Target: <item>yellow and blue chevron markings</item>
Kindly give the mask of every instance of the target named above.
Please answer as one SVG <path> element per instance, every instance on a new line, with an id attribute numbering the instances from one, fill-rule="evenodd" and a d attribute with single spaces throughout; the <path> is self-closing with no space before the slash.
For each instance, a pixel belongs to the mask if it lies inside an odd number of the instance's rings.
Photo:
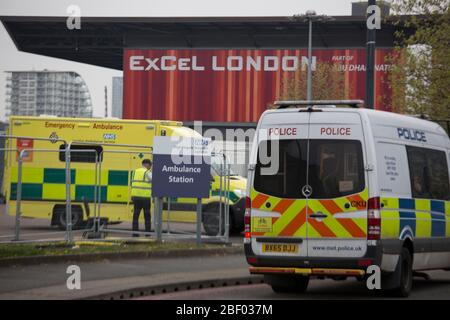
<path id="1" fill-rule="evenodd" d="M 408 229 L 412 231 L 414 237 L 418 238 L 437 237 L 446 237 L 450 236 L 450 201 L 445 201 L 425 199 L 397 198 L 381 198 L 382 208 L 382 224 L 381 229 L 383 238 L 398 238 L 403 230 Z"/>

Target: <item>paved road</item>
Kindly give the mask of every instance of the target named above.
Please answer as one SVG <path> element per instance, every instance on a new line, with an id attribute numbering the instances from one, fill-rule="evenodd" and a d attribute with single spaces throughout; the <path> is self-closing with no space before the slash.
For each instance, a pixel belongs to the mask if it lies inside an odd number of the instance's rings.
<path id="1" fill-rule="evenodd" d="M 148 300 L 178 299 L 185 300 L 220 299 L 245 300 L 253 299 L 260 300 L 291 299 L 383 299 L 387 298 L 384 292 L 367 290 L 364 283 L 351 279 L 345 281 L 323 280 L 311 280 L 307 293 L 297 294 L 275 294 L 267 284 L 260 284 L 189 291 L 149 296 L 142 299 Z M 408 299 L 441 299 L 450 300 L 450 272 L 440 271 L 434 271 L 427 273 L 431 276 L 431 280 L 415 279 L 413 291 Z"/>
<path id="2" fill-rule="evenodd" d="M 202 257 L 116 261 L 103 261 L 95 263 L 79 263 L 82 273 L 82 290 L 76 291 L 68 291 L 65 284 L 67 278 L 66 269 L 71 263 L 34 266 L 0 268 L 0 299 L 11 298 L 20 298 L 43 299 L 47 298 L 58 299 L 78 298 L 130 288 L 174 282 L 217 278 L 224 275 L 231 276 L 248 276 L 247 265 L 242 254 L 222 257 Z M 332 280 L 312 280 L 308 292 L 304 294 L 290 295 L 285 295 L 274 294 L 268 285 L 256 285 L 202 290 L 176 293 L 147 297 L 147 299 L 236 299 L 240 300 L 253 299 L 310 299 L 333 298 L 337 299 L 384 298 L 379 292 L 368 292 L 362 283 L 352 280 L 341 281 L 337 282 Z M 417 279 L 411 299 L 450 299 L 450 272 L 436 271 L 430 272 L 431 280 Z M 54 237 L 60 236 L 55 230 L 49 227 L 48 220 L 35 219 L 31 220 L 24 219 L 22 225 L 22 233 L 29 238 L 42 238 L 39 234 L 49 234 Z M 0 213 L 0 236 L 13 234 L 14 226 L 14 218 Z M 234 237 L 233 242 L 242 242 L 240 237 Z"/>
<path id="3" fill-rule="evenodd" d="M 21 240 L 31 240 L 54 239 L 64 239 L 64 232 L 54 227 L 50 227 L 50 221 L 46 219 L 30 219 L 22 218 L 21 220 L 20 237 Z M 9 241 L 14 239 L 15 233 L 15 217 L 5 214 L 4 211 L 5 206 L 0 204 L 0 242 Z M 82 233 L 75 231 L 73 235 L 77 238 L 81 237 Z"/>
<path id="4" fill-rule="evenodd" d="M 63 240 L 64 238 L 65 232 L 50 226 L 50 221 L 46 219 L 31 219 L 23 218 L 21 220 L 20 237 L 21 240 L 42 240 L 47 239 L 52 240 L 59 239 Z M 5 205 L 0 205 L 0 242 L 14 240 L 15 228 L 15 217 L 5 214 Z M 163 224 L 163 231 L 167 233 L 167 230 L 174 234 L 188 234 L 195 235 L 196 229 L 196 225 L 193 223 L 181 223 L 171 222 L 169 226 L 166 221 Z M 123 223 L 108 226 L 111 228 L 129 231 L 131 230 L 131 223 L 127 222 L 123 222 Z M 242 236 L 238 235 L 232 235 L 230 238 L 231 242 L 236 243 L 242 243 Z M 131 234 L 117 233 L 110 233 L 109 236 L 120 237 L 131 237 Z M 82 231 L 74 231 L 74 236 L 76 240 L 82 239 Z M 141 228 L 143 228 L 143 224 L 141 222 Z"/>
<path id="5" fill-rule="evenodd" d="M 68 290 L 66 286 L 67 277 L 66 270 L 71 263 L 9 267 L 0 267 L 0 299 L 59 299 L 82 298 L 100 294 L 115 292 L 121 290 L 157 285 L 209 279 L 217 279 L 224 276 L 233 277 L 248 276 L 247 264 L 242 253 L 233 255 L 205 257 L 141 259 L 133 260 L 105 261 L 86 263 L 77 263 L 81 270 L 81 290 Z"/>

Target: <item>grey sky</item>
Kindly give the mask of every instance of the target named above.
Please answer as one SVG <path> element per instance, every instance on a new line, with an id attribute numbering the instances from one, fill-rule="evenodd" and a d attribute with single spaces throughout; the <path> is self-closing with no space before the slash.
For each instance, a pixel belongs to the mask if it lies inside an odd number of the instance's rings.
<path id="1" fill-rule="evenodd" d="M 82 16 L 150 16 L 154 17 L 189 16 L 288 16 L 304 12 L 309 9 L 315 10 L 318 14 L 339 15 L 349 15 L 351 11 L 351 0 L 223 0 L 219 1 L 213 0 L 126 0 L 5 0 L 0 0 L 0 15 L 51 16 L 66 16 L 67 6 L 76 5 L 80 7 Z M 91 93 L 95 116 L 102 116 L 104 112 L 104 86 L 108 85 L 109 95 L 109 109 L 111 102 L 111 90 L 112 76 L 121 76 L 122 72 L 104 68 L 26 53 L 18 52 L 4 27 L 0 24 L 0 119 L 4 119 L 5 101 L 5 70 L 28 70 L 32 69 L 67 70 L 78 72 L 86 82 Z"/>

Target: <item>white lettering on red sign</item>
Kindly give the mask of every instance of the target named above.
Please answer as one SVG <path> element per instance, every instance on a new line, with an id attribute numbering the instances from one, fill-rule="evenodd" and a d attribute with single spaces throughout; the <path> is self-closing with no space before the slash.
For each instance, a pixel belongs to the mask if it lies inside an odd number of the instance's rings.
<path id="1" fill-rule="evenodd" d="M 322 127 L 320 130 L 320 134 L 323 135 L 342 136 L 347 136 L 351 135 L 351 128 L 345 127 L 338 127 L 340 128 L 332 127 Z"/>
<path id="2" fill-rule="evenodd" d="M 286 128 L 269 128 L 269 136 L 296 136 L 297 134 L 297 128 L 294 128 L 288 127 Z"/>

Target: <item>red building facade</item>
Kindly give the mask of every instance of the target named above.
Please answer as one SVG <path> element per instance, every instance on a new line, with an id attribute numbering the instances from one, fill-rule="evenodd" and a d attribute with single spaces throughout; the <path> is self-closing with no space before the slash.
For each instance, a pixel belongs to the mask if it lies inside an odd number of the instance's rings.
<path id="1" fill-rule="evenodd" d="M 281 97 L 284 81 L 297 72 L 306 72 L 307 64 L 307 49 L 238 49 L 234 50 L 214 49 L 146 50 L 127 49 L 124 52 L 124 102 L 123 118 L 128 119 L 163 119 L 185 121 L 198 120 L 224 122 L 256 122 L 263 111 L 267 109 L 268 105 Z M 365 99 L 365 68 L 366 56 L 365 49 L 321 49 L 313 50 L 313 68 L 322 63 L 331 63 L 344 73 L 344 89 L 348 99 Z M 391 66 L 387 60 L 394 50 L 390 48 L 377 48 L 376 53 L 376 74 L 375 85 L 376 109 L 390 110 L 391 93 L 388 82 L 388 76 Z"/>

